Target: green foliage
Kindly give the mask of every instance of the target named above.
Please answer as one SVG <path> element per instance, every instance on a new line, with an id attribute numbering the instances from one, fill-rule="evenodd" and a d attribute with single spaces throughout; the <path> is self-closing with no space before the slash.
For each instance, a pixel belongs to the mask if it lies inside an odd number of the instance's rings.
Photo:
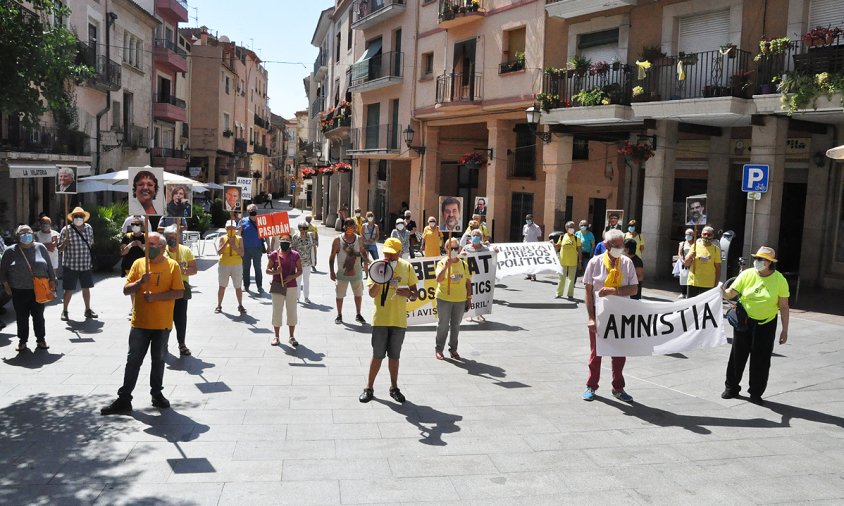
<path id="1" fill-rule="evenodd" d="M 591 59 L 578 55 L 574 55 L 568 62 L 568 68 L 582 75 L 589 71 L 592 63 Z"/>
<path id="2" fill-rule="evenodd" d="M 591 106 L 604 105 L 605 99 L 609 103 L 607 96 L 601 88 L 595 87 L 588 91 L 584 89 L 580 91 L 572 97 L 572 100 L 582 106 Z"/>
<path id="3" fill-rule="evenodd" d="M 93 229 L 94 235 L 94 244 L 92 248 L 95 255 L 100 256 L 109 256 L 120 255 L 120 242 L 122 238 L 122 233 L 121 228 L 123 223 L 128 215 L 128 204 L 124 202 L 117 202 L 112 204 L 98 207 L 90 212 L 90 218 L 88 222 Z"/>
<path id="4" fill-rule="evenodd" d="M 192 216 L 188 221 L 189 230 L 197 231 L 201 234 L 205 232 L 210 227 L 212 220 L 212 215 L 205 211 L 202 206 L 198 204 L 194 204 L 192 207 Z"/>
<path id="5" fill-rule="evenodd" d="M 1 0 L 0 6 L 0 74 L 3 78 L 3 85 L 0 89 L 0 111 L 21 114 L 25 125 L 34 125 L 47 110 L 52 111 L 61 127 L 73 127 L 76 119 L 72 80 L 88 78 L 94 70 L 77 62 L 77 38 L 61 23 L 53 23 L 53 19 L 67 19 L 71 12 L 67 7 L 53 0 L 32 0 L 32 10 L 28 10 L 17 1 Z"/>
<path id="6" fill-rule="evenodd" d="M 810 107 L 817 108 L 817 100 L 822 96 L 831 99 L 834 94 L 844 94 L 844 74 L 823 72 L 815 75 L 792 72 L 785 74 L 779 83 L 778 90 L 781 94 L 782 109 L 787 110 L 789 115 L 798 110 Z"/>

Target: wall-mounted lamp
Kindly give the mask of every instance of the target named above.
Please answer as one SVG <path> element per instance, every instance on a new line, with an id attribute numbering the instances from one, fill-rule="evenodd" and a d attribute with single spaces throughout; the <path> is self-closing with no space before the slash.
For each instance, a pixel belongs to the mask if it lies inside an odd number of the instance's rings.
<path id="1" fill-rule="evenodd" d="M 425 146 L 414 146 L 412 145 L 415 134 L 415 132 L 409 125 L 403 132 L 406 145 L 409 149 L 413 149 L 415 151 L 420 155 L 424 155 L 426 148 Z"/>
<path id="2" fill-rule="evenodd" d="M 526 110 L 527 120 L 529 127 L 535 136 L 541 139 L 546 144 L 551 143 L 551 131 L 538 132 L 537 130 L 541 120 L 541 109 L 536 102 L 534 105 Z"/>

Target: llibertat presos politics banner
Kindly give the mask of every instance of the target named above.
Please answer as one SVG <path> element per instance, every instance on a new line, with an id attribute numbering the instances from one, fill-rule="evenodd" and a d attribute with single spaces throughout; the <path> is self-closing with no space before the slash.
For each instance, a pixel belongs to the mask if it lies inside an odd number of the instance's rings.
<path id="1" fill-rule="evenodd" d="M 523 275 L 532 275 L 544 273 L 551 273 L 562 274 L 563 270 L 559 262 L 559 255 L 550 242 L 527 242 L 523 243 L 505 243 L 492 245 L 497 251 L 496 279 L 501 279 L 508 276 Z"/>
<path id="2" fill-rule="evenodd" d="M 415 301 L 407 301 L 407 307 L 408 325 L 419 325 L 438 321 L 435 295 L 437 286 L 436 277 L 436 265 L 444 257 L 418 257 L 408 260 L 412 265 L 419 280 L 417 287 L 420 297 Z M 491 314 L 494 293 L 496 264 L 494 252 L 488 252 L 471 253 L 460 261 L 466 261 L 472 277 L 472 304 L 470 309 L 464 316 L 474 316 Z"/>
<path id="3" fill-rule="evenodd" d="M 674 302 L 651 302 L 634 300 L 624 297 L 596 297 L 596 315 L 597 323 L 596 350 L 599 356 L 647 356 L 686 352 L 697 349 L 721 346 L 727 344 L 722 307 L 721 285 L 695 297 Z"/>

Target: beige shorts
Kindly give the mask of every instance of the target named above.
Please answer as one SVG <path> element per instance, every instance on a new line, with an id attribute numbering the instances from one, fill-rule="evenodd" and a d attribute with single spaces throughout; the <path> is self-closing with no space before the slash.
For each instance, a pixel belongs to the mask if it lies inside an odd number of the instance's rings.
<path id="1" fill-rule="evenodd" d="M 219 286 L 223 288 L 227 287 L 229 283 L 230 278 L 235 288 L 242 288 L 243 280 L 243 266 L 239 264 L 237 265 L 218 265 L 218 280 Z"/>
<path id="2" fill-rule="evenodd" d="M 363 281 L 361 280 L 349 281 L 337 279 L 336 284 L 336 298 L 340 299 L 345 298 L 349 285 L 351 284 L 353 295 L 356 297 L 361 297 L 363 294 Z"/>

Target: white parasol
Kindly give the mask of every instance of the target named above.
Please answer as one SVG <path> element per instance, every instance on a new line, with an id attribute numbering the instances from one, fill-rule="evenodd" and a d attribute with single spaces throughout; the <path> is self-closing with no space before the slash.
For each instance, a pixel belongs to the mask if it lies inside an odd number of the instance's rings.
<path id="1" fill-rule="evenodd" d="M 77 193 L 86 193 L 102 191 L 111 191 L 128 193 L 128 170 L 114 172 L 80 178 L 77 185 Z M 194 191 L 205 191 L 210 188 L 214 189 L 221 186 L 211 183 L 204 183 L 176 174 L 164 171 L 164 183 L 179 183 L 191 186 Z"/>
<path id="2" fill-rule="evenodd" d="M 829 149 L 826 153 L 827 157 L 838 160 L 844 160 L 844 145 Z"/>

